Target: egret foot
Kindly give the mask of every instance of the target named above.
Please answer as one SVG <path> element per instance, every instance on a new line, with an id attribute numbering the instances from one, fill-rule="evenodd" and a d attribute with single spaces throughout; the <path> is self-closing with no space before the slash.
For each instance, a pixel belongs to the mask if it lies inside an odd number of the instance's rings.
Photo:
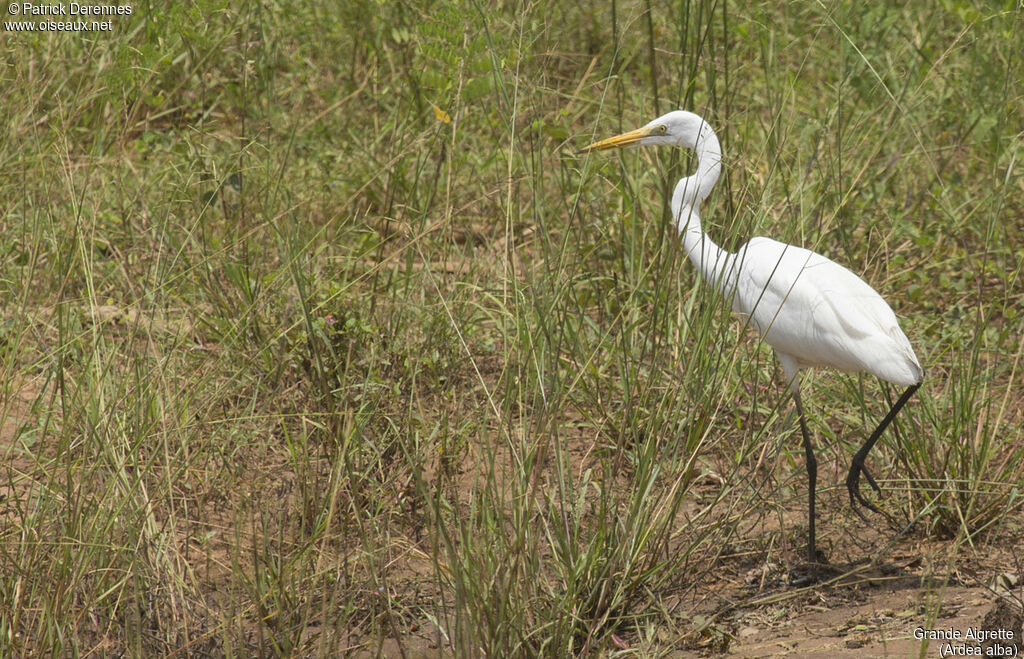
<path id="1" fill-rule="evenodd" d="M 855 513 L 864 521 L 868 522 L 866 517 L 857 505 L 858 503 L 862 506 L 873 512 L 878 513 L 882 512 L 876 506 L 864 498 L 859 489 L 859 483 L 861 474 L 863 474 L 869 485 L 874 489 L 877 494 L 881 495 L 881 490 L 863 463 L 858 461 L 855 457 L 850 469 L 846 482 L 850 497 L 851 506 Z"/>
<path id="2" fill-rule="evenodd" d="M 808 563 L 794 567 L 789 570 L 788 586 L 799 588 L 813 585 L 834 578 L 842 572 L 835 567 L 819 562 Z M 822 554 L 818 551 L 818 555 L 823 558 Z"/>
<path id="3" fill-rule="evenodd" d="M 881 513 L 879 509 L 863 497 L 859 490 L 859 483 L 860 475 L 863 474 L 871 487 L 880 495 L 881 491 L 877 484 L 868 471 L 864 464 L 865 459 L 875 443 L 900 410 L 920 386 L 920 382 L 908 387 L 876 428 L 864 445 L 858 450 L 853 459 L 846 483 L 850 495 L 851 505 L 853 509 L 862 520 L 868 521 L 862 511 L 857 507 L 858 503 L 872 512 Z M 924 374 L 922 369 L 920 374 L 922 379 Z"/>

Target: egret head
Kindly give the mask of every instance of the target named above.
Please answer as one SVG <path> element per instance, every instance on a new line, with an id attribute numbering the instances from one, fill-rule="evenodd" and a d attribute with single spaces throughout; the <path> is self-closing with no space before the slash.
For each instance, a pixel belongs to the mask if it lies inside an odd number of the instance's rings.
<path id="1" fill-rule="evenodd" d="M 666 114 L 637 129 L 593 143 L 580 150 L 581 153 L 636 146 L 658 146 L 669 145 L 695 149 L 698 141 L 713 133 L 706 121 L 698 115 L 687 111 L 677 110 Z"/>

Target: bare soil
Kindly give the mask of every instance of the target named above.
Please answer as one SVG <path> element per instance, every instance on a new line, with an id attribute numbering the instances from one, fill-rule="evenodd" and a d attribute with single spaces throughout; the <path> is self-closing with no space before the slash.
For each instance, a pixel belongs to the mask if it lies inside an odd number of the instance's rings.
<path id="1" fill-rule="evenodd" d="M 770 515 L 761 520 L 761 533 L 792 545 L 789 549 L 742 552 L 718 562 L 708 583 L 699 587 L 703 600 L 694 604 L 693 628 L 677 656 L 726 654 L 743 657 L 799 656 L 803 657 L 1018 656 L 1022 624 L 1022 556 L 1019 525 L 1006 524 L 1003 535 L 981 539 L 973 546 L 927 536 L 922 528 L 900 528 L 894 524 L 866 524 L 851 512 L 843 488 L 835 488 L 819 500 L 819 554 L 827 554 L 827 562 L 819 569 L 817 582 L 807 582 L 808 569 L 802 559 L 803 509 L 787 509 L 782 517 L 786 532 L 772 524 Z M 977 642 L 986 632 L 1010 639 Z"/>

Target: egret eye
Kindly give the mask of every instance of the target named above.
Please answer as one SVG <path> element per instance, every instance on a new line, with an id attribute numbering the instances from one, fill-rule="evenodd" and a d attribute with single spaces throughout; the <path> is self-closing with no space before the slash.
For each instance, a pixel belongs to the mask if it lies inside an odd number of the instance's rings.
<path id="1" fill-rule="evenodd" d="M 657 130 L 658 133 L 663 135 L 667 133 L 667 126 L 663 124 L 658 126 L 656 130 Z"/>

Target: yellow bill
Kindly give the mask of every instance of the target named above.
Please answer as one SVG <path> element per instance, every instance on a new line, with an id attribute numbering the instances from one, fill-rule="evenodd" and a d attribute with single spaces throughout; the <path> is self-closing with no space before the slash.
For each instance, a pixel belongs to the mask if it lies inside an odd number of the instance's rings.
<path id="1" fill-rule="evenodd" d="M 614 136 L 591 144 L 577 151 L 577 153 L 584 153 L 626 147 L 633 145 L 651 134 L 653 128 L 647 127 L 643 127 Z"/>

